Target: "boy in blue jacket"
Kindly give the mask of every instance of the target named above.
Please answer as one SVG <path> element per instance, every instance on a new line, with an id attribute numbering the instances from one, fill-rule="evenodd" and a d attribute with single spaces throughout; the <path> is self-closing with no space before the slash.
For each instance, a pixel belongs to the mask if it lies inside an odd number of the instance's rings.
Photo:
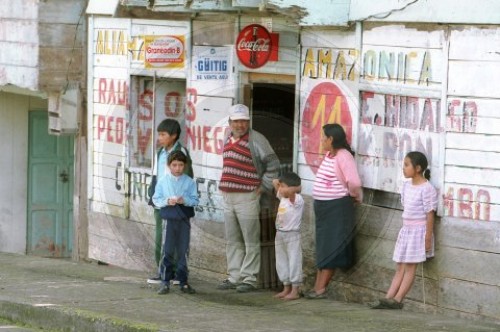
<path id="1" fill-rule="evenodd" d="M 194 216 L 194 210 L 193 206 L 197 205 L 199 201 L 196 185 L 193 179 L 183 173 L 187 163 L 187 156 L 181 150 L 170 152 L 167 163 L 171 173 L 161 178 L 157 184 L 152 198 L 154 205 L 160 208 L 160 214 L 162 218 L 166 223 L 166 230 L 165 237 L 162 247 L 162 256 L 160 262 L 160 273 L 162 284 L 157 294 L 166 294 L 169 292 L 170 280 L 173 274 L 175 266 L 174 253 L 177 253 L 177 267 L 175 273 L 177 279 L 180 283 L 180 288 L 182 292 L 189 294 L 194 294 L 195 290 L 188 284 L 188 278 L 187 257 L 189 249 L 190 237 L 190 218 Z"/>

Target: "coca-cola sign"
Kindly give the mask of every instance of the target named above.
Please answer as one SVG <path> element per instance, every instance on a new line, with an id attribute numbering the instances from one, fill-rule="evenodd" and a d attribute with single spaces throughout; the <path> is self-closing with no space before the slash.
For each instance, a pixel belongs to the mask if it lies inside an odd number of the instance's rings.
<path id="1" fill-rule="evenodd" d="M 262 67 L 269 59 L 272 49 L 272 40 L 269 31 L 263 26 L 256 24 L 252 24 L 243 28 L 237 37 L 236 46 L 236 52 L 239 59 L 245 66 L 252 69 Z"/>

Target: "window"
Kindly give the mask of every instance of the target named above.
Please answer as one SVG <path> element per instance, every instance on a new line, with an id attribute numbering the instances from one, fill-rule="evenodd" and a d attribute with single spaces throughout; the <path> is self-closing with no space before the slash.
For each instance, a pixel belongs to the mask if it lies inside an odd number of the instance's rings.
<path id="1" fill-rule="evenodd" d="M 185 80 L 180 80 L 156 79 L 152 77 L 137 77 L 131 78 L 131 91 L 129 119 L 127 131 L 128 143 L 127 151 L 128 153 L 129 167 L 147 168 L 151 168 L 155 152 L 158 147 L 157 142 L 156 128 L 161 121 L 167 118 L 173 118 L 180 122 L 181 128 L 185 128 Z"/>

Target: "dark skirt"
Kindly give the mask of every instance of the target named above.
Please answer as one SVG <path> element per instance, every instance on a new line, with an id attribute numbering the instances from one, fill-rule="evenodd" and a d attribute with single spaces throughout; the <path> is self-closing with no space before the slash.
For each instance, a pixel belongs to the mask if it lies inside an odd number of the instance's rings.
<path id="1" fill-rule="evenodd" d="M 323 201 L 324 200 L 314 200 L 314 210 L 316 218 L 316 265 L 318 269 L 323 269 L 346 268 L 351 267 L 353 263 L 353 239 L 355 226 L 354 215 L 354 202 L 350 195 L 339 199 Z"/>

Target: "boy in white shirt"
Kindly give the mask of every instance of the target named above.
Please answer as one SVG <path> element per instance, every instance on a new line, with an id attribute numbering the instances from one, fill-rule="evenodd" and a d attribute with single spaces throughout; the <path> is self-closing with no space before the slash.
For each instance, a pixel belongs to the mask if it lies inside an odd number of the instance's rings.
<path id="1" fill-rule="evenodd" d="M 300 228 L 304 204 L 304 200 L 300 193 L 301 189 L 301 178 L 295 173 L 291 172 L 282 175 L 277 179 L 273 180 L 273 184 L 280 202 L 276 219 L 276 236 L 275 240 L 276 262 L 276 267 L 279 279 L 283 283 L 284 287 L 283 291 L 274 296 L 284 300 L 294 300 L 300 298 L 300 287 L 302 283 L 303 276 L 302 271 L 302 254 Z"/>

